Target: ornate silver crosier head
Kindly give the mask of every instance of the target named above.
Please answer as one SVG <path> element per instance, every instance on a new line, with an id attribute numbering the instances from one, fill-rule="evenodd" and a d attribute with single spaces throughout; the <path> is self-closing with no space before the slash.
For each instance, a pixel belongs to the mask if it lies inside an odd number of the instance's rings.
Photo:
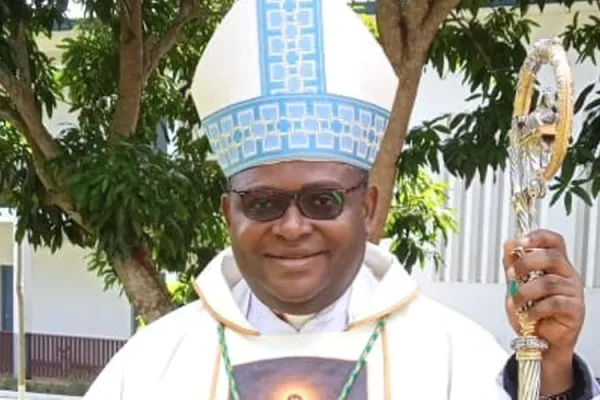
<path id="1" fill-rule="evenodd" d="M 512 195 L 512 203 L 517 219 L 517 236 L 523 235 L 536 228 L 535 219 L 535 201 L 546 196 L 546 184 L 556 173 L 563 161 L 567 151 L 572 128 L 573 94 L 571 71 L 563 48 L 557 39 L 545 39 L 537 42 L 521 68 L 514 106 L 512 126 L 509 135 L 510 144 L 509 149 Z M 547 64 L 553 68 L 558 86 L 555 91 L 548 90 L 542 93 L 540 103 L 537 108 L 530 112 L 535 78 L 541 67 Z"/>

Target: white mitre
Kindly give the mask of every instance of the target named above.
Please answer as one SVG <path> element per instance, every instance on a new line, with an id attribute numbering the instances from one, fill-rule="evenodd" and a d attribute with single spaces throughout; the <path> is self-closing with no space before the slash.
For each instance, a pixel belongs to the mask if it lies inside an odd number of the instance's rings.
<path id="1" fill-rule="evenodd" d="M 227 177 L 248 168 L 264 164 L 293 160 L 324 161 L 339 161 L 369 170 L 373 164 L 385 130 L 397 86 L 397 79 L 381 47 L 357 15 L 343 0 L 238 0 L 216 30 L 198 64 L 191 89 L 191 93 L 213 152 Z"/>

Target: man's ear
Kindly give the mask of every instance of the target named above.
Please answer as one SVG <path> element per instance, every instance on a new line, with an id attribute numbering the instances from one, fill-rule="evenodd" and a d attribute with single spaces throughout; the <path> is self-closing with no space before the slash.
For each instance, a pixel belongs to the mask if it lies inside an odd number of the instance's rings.
<path id="1" fill-rule="evenodd" d="M 363 213 L 367 234 L 370 235 L 374 228 L 378 205 L 379 189 L 375 186 L 368 186 L 364 196 L 363 203 Z"/>
<path id="2" fill-rule="evenodd" d="M 221 195 L 221 209 L 225 219 L 227 226 L 230 227 L 231 225 L 231 199 L 228 193 L 225 193 Z"/>

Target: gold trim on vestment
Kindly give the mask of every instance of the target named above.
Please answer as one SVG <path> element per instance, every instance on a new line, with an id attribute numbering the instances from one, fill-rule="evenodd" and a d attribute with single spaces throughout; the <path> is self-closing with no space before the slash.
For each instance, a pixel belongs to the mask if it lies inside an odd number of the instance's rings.
<path id="1" fill-rule="evenodd" d="M 216 359 L 215 359 L 212 377 L 211 386 L 211 390 L 209 400 L 216 400 L 217 388 L 221 362 L 222 350 L 220 343 L 217 347 L 216 355 Z"/>
<path id="2" fill-rule="evenodd" d="M 387 325 L 385 325 L 382 331 L 381 336 L 382 343 L 383 361 L 384 377 L 383 375 L 384 385 L 384 400 L 391 400 L 391 396 L 390 367 L 389 353 L 387 327 Z"/>
<path id="3" fill-rule="evenodd" d="M 229 320 L 218 313 L 209 305 L 204 296 L 202 292 L 196 282 L 194 282 L 193 286 L 204 305 L 209 314 L 217 321 L 223 323 L 227 327 L 235 331 L 237 331 L 243 334 L 254 336 L 260 336 L 260 333 L 258 331 L 249 329 L 242 327 L 235 323 Z"/>
<path id="4" fill-rule="evenodd" d="M 404 307 L 417 298 L 420 293 L 419 288 L 415 288 L 412 292 L 396 303 L 383 311 L 350 323 L 343 331 L 346 332 L 353 328 L 363 324 L 373 323 L 386 316 L 390 315 Z M 210 315 L 217 321 L 223 323 L 226 327 L 243 334 L 254 336 L 261 336 L 258 331 L 245 328 L 229 320 L 218 313 L 209 305 L 196 282 L 194 282 L 193 286 L 203 304 Z"/>
<path id="5" fill-rule="evenodd" d="M 395 304 L 383 311 L 353 322 L 348 325 L 344 331 L 348 331 L 353 328 L 359 325 L 376 322 L 382 318 L 390 315 L 404 307 L 417 298 L 420 293 L 419 288 L 415 288 L 413 291 Z"/>
<path id="6" fill-rule="evenodd" d="M 412 292 L 392 306 L 381 312 L 365 318 L 355 321 L 347 326 L 343 332 L 347 332 L 351 329 L 360 325 L 375 322 L 396 312 L 410 303 L 417 298 L 420 293 L 419 288 L 415 288 Z M 195 281 L 193 286 L 204 305 L 208 313 L 217 321 L 223 323 L 226 327 L 243 334 L 254 336 L 261 336 L 258 331 L 247 329 L 229 320 L 218 313 L 211 307 L 205 299 L 202 292 Z M 389 350 L 389 344 L 387 330 L 385 325 L 381 333 L 382 347 L 384 396 L 384 400 L 391 400 L 391 390 Z M 222 353 L 220 343 L 217 347 L 217 352 L 212 375 L 211 384 L 210 400 L 216 400 L 216 396 L 220 372 L 220 368 Z"/>

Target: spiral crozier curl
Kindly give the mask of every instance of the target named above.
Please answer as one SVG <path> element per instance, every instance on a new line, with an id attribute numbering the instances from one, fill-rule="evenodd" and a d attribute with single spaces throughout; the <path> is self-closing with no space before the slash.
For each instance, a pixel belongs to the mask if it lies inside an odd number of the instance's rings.
<path id="1" fill-rule="evenodd" d="M 514 104 L 512 125 L 509 134 L 509 153 L 512 200 L 512 206 L 515 213 L 517 229 L 516 236 L 521 237 L 536 228 L 535 202 L 546 195 L 546 184 L 557 172 L 564 161 L 572 131 L 574 100 L 571 68 L 564 49 L 557 38 L 540 40 L 534 44 L 532 51 L 528 54 L 520 71 Z M 535 336 L 535 322 L 528 320 L 526 311 L 532 304 L 528 304 L 519 311 L 521 327 L 520 336 L 512 342 L 519 364 L 519 400 L 538 400 L 540 395 L 540 379 L 542 354 L 547 348 L 547 342 Z M 556 83 L 556 90 L 542 92 L 540 102 L 532 112 L 531 106 L 536 76 L 543 65 L 552 67 Z M 542 275 L 541 270 L 518 278 L 523 284 Z M 520 255 L 533 249 L 518 248 L 516 253 Z"/>

